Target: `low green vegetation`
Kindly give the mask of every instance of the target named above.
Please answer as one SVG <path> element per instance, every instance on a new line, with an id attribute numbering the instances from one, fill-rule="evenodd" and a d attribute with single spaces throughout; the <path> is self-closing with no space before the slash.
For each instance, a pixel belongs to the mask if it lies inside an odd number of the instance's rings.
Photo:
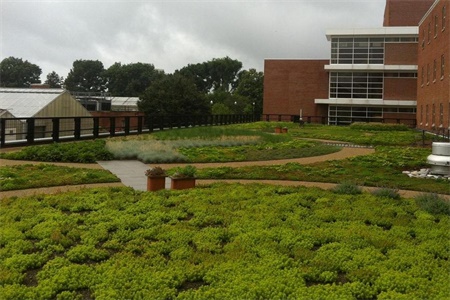
<path id="1" fill-rule="evenodd" d="M 37 188 L 55 186 L 71 185 L 82 184 L 99 183 L 116 182 L 120 181 L 116 176 L 105 170 L 99 169 L 94 169 L 76 168 L 56 166 L 48 164 L 39 164 L 35 165 L 27 164 L 24 165 L 0 167 L 0 191 L 17 190 L 22 189 Z"/>
<path id="2" fill-rule="evenodd" d="M 192 163 L 242 161 L 251 161 L 272 160 L 316 156 L 337 152 L 340 148 L 321 144 L 316 142 L 294 139 L 289 135 L 274 135 L 271 127 L 270 133 L 263 130 L 255 130 L 235 128 L 224 126 L 221 127 L 209 127 L 167 130 L 144 136 L 115 139 L 109 140 L 105 148 L 118 159 L 138 159 L 147 163 L 159 163 L 182 162 Z M 275 126 L 274 122 L 271 126 Z"/>
<path id="3" fill-rule="evenodd" d="M 328 140 L 335 141 L 344 141 L 359 145 L 383 146 L 421 146 L 424 144 L 429 145 L 433 141 L 438 141 L 442 139 L 427 133 L 423 141 L 423 132 L 406 128 L 404 125 L 398 124 L 362 123 L 356 123 L 350 126 L 330 126 L 315 124 L 306 124 L 300 128 L 299 123 L 285 122 L 257 122 L 248 124 L 230 125 L 253 130 L 269 130 L 277 124 L 283 127 L 288 127 L 290 135 L 296 138 L 307 138 Z"/>
<path id="4" fill-rule="evenodd" d="M 318 189 L 261 185 L 216 184 L 211 186 L 182 191 L 138 192 L 128 188 L 92 189 L 74 193 L 0 200 L 0 293 L 2 299 L 418 299 L 448 299 L 450 275 L 450 216 L 437 211 L 431 212 L 422 209 L 414 199 L 393 199 L 365 193 L 354 195 L 339 194 Z"/>
<path id="5" fill-rule="evenodd" d="M 55 143 L 47 145 L 31 146 L 24 147 L 20 151 L 12 152 L 0 153 L 0 158 L 18 160 L 40 161 L 47 162 L 63 162 L 86 163 L 93 163 L 100 160 L 110 160 L 113 158 L 112 154 L 105 149 L 105 140 L 95 140 L 93 141 L 85 141 L 65 143 Z"/>
<path id="6" fill-rule="evenodd" d="M 336 140 L 363 145 L 375 145 L 376 150 L 374 154 L 336 161 L 329 161 L 306 165 L 292 163 L 281 165 L 234 168 L 229 167 L 202 169 L 198 171 L 198 177 L 206 179 L 264 179 L 308 181 L 337 183 L 352 182 L 358 185 L 372 186 L 390 189 L 405 189 L 446 194 L 450 194 L 447 181 L 410 178 L 401 173 L 406 170 L 410 171 L 428 167 L 425 160 L 431 152 L 430 148 L 415 147 L 422 142 L 422 133 L 408 129 L 404 125 L 394 124 L 367 124 L 357 123 L 350 126 L 330 126 L 306 124 L 303 128 L 292 122 L 257 122 L 255 123 L 167 130 L 136 136 L 118 137 L 113 139 L 84 142 L 27 147 L 18 152 L 1 154 L 1 158 L 52 161 L 91 162 L 96 160 L 121 159 L 138 159 L 147 163 L 183 162 L 187 163 L 208 162 L 254 161 L 307 157 L 323 155 L 338 151 L 339 147 L 327 145 L 312 139 Z M 274 134 L 274 127 L 287 127 L 289 134 Z M 431 142 L 431 136 L 425 135 L 426 143 Z"/>
<path id="7" fill-rule="evenodd" d="M 375 153 L 363 156 L 358 156 L 342 160 L 336 160 L 304 165 L 296 163 L 290 163 L 282 165 L 260 166 L 248 166 L 236 168 L 225 167 L 215 168 L 207 168 L 199 170 L 198 178 L 235 179 L 262 179 L 303 181 L 336 183 L 349 182 L 362 186 L 382 187 L 387 188 L 412 190 L 444 194 L 450 194 L 449 181 L 442 179 L 438 180 L 418 178 L 411 178 L 401 173 L 405 170 L 415 170 L 426 167 L 426 158 L 430 153 L 430 149 L 406 147 L 377 147 Z"/>
<path id="8" fill-rule="evenodd" d="M 350 182 L 344 182 L 337 185 L 332 189 L 331 189 L 334 193 L 341 194 L 354 195 L 361 194 L 362 192 L 362 188 L 355 184 Z"/>
<path id="9" fill-rule="evenodd" d="M 450 215 L 450 202 L 444 200 L 436 194 L 435 194 L 426 193 L 421 195 L 416 198 L 416 201 L 420 208 L 432 214 L 445 214 Z"/>

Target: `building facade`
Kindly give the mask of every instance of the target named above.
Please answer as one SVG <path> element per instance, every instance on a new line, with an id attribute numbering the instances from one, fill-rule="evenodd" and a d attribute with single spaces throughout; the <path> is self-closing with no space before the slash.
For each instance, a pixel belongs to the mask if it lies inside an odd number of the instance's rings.
<path id="1" fill-rule="evenodd" d="M 417 120 L 418 128 L 425 130 L 444 134 L 450 132 L 450 45 L 450 18 L 449 14 L 450 6 L 450 0 L 436 0 L 422 19 L 419 24 L 419 38 L 418 61 L 419 79 L 417 83 Z"/>
<path id="2" fill-rule="evenodd" d="M 324 64 L 324 60 L 265 60 L 264 103 L 263 115 L 273 117 L 279 114 L 299 115 L 299 110 L 303 109 L 303 116 L 321 116 L 326 118 L 329 124 L 346 124 L 359 121 L 368 122 L 372 121 L 402 123 L 429 130 L 436 130 L 449 127 L 450 89 L 448 66 L 450 61 L 449 50 L 449 29 L 448 4 L 450 0 L 386 0 L 383 27 L 370 29 L 327 30 L 326 35 L 331 45 L 331 56 Z M 323 70 L 319 70 L 318 62 L 323 65 Z"/>
<path id="3" fill-rule="evenodd" d="M 385 8 L 384 17 L 383 27 L 400 26 L 417 26 L 424 15 L 429 9 L 432 4 L 433 4 L 434 0 L 386 0 L 386 4 Z"/>
<path id="4" fill-rule="evenodd" d="M 315 105 L 314 100 L 317 96 L 327 97 L 328 93 L 328 81 L 329 77 L 328 73 L 323 67 L 330 62 L 327 60 L 291 60 L 274 59 L 270 60 L 265 60 L 264 93 L 263 111 L 271 113 L 266 115 L 266 119 L 273 120 L 283 120 L 290 121 L 292 115 L 304 115 L 310 117 L 316 117 L 320 119 L 327 116 L 327 107 L 324 105 Z M 317 122 L 318 119 L 312 121 Z"/>
<path id="5" fill-rule="evenodd" d="M 329 85 L 327 99 L 315 98 L 315 104 L 328 105 L 328 123 L 333 125 L 348 124 L 355 122 L 400 122 L 415 125 L 416 104 L 417 56 L 417 27 L 382 27 L 384 28 L 370 29 L 333 30 L 327 31 L 327 37 L 331 44 L 331 57 L 329 65 L 325 65 L 325 69 L 329 74 Z"/>

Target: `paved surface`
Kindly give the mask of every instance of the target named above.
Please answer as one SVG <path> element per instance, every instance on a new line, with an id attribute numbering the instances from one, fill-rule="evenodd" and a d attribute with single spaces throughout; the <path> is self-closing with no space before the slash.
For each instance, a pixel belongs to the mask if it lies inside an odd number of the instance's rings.
<path id="1" fill-rule="evenodd" d="M 90 184 L 32 189 L 0 192 L 0 199 L 15 196 L 20 197 L 41 194 L 53 194 L 68 191 L 72 191 L 95 187 L 118 186 L 130 186 L 137 190 L 146 191 L 146 182 L 145 171 L 151 166 L 138 161 L 130 160 L 121 161 L 100 161 L 96 164 L 56 163 L 51 163 L 56 165 L 82 168 L 107 169 L 121 179 L 121 183 Z M 238 162 L 222 163 L 213 163 L 191 164 L 199 168 L 226 166 L 235 167 L 254 165 L 281 165 L 291 162 L 295 162 L 303 164 L 309 164 L 322 161 L 337 160 L 360 155 L 367 155 L 373 153 L 375 149 L 359 148 L 343 148 L 341 151 L 326 155 L 314 157 L 281 160 L 267 161 Z M 238 182 L 243 184 L 254 183 L 274 184 L 279 185 L 317 187 L 325 189 L 333 188 L 336 184 L 328 183 L 272 180 L 197 180 L 197 185 L 205 185 L 217 182 Z M 0 166 L 27 164 L 40 164 L 44 162 L 17 161 L 0 159 Z M 421 193 L 413 191 L 400 190 L 399 194 L 404 197 L 408 198 L 412 198 Z M 185 164 L 155 164 L 166 169 L 183 165 Z M 166 178 L 166 189 L 170 189 L 170 178 Z M 364 187 L 364 190 L 370 191 L 375 188 Z M 450 195 L 443 195 L 445 198 L 450 199 Z"/>
<path id="2" fill-rule="evenodd" d="M 133 160 L 114 160 L 112 161 L 98 161 L 98 164 L 103 168 L 109 171 L 117 176 L 121 181 L 123 185 L 131 187 L 136 190 L 145 191 L 147 190 L 147 179 L 144 172 L 148 169 L 147 165 L 139 161 Z M 166 188 L 170 186 L 169 178 L 166 178 Z"/>

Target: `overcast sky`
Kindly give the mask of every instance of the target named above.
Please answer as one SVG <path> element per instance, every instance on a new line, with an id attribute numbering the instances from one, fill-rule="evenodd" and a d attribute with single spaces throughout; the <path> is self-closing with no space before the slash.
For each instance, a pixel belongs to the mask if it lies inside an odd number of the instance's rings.
<path id="1" fill-rule="evenodd" d="M 153 64 L 157 68 L 170 73 L 185 66 L 227 56 L 242 62 L 244 69 L 254 68 L 264 72 L 264 58 L 329 58 L 330 46 L 325 37 L 325 30 L 335 28 L 372 28 L 382 26 L 385 0 L 259 0 L 167 0 L 163 1 L 143 0 L 139 1 L 127 0 L 52 0 L 1 0 L 0 52 L 1 59 L 11 56 L 21 58 L 39 66 L 42 70 L 41 80 L 45 81 L 47 74 L 54 70 L 65 79 L 75 60 L 100 60 L 106 69 L 117 61 L 126 64 L 140 62 Z"/>

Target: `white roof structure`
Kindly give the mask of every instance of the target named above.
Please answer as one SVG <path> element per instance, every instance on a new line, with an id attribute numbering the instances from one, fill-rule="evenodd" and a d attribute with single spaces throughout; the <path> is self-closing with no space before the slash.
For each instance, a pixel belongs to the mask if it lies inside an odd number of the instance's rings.
<path id="1" fill-rule="evenodd" d="M 115 110 L 115 108 L 127 108 L 127 110 L 138 110 L 137 103 L 139 100 L 139 98 L 137 97 L 112 97 L 111 100 L 111 105 L 113 110 Z"/>
<path id="2" fill-rule="evenodd" d="M 326 36 L 328 41 L 331 41 L 331 37 L 336 36 L 374 36 L 372 37 L 383 36 L 387 37 L 392 36 L 403 36 L 418 37 L 418 27 L 414 26 L 398 27 L 392 27 L 370 28 L 362 28 L 340 29 L 330 29 L 326 31 Z"/>
<path id="3" fill-rule="evenodd" d="M 6 110 L 18 118 L 27 118 L 32 117 L 58 97 L 60 95 L 66 91 L 62 89 L 33 89 L 27 88 L 23 89 L 17 88 L 0 88 L 0 109 Z"/>

